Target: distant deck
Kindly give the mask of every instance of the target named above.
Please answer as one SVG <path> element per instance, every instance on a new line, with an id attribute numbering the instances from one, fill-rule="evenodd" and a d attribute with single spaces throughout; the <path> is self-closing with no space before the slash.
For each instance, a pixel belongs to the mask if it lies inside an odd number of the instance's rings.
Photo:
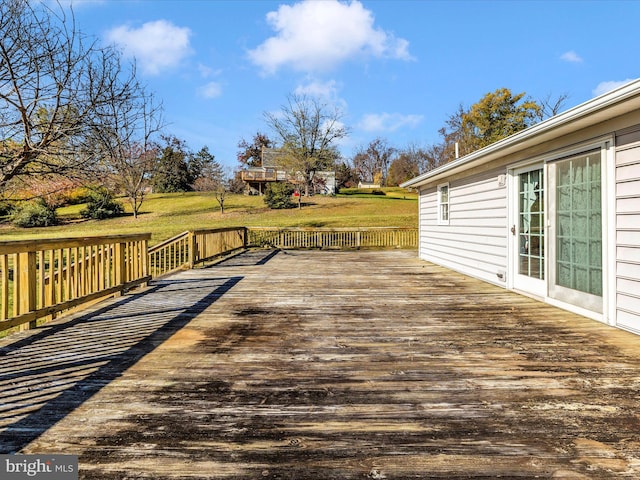
<path id="1" fill-rule="evenodd" d="M 79 454 L 82 479 L 292 479 L 557 478 L 640 478 L 640 338 L 416 259 L 414 251 L 389 251 L 252 251 L 212 267 L 186 271 L 153 283 L 144 293 L 114 299 L 66 322 L 0 340 L 0 452 Z"/>

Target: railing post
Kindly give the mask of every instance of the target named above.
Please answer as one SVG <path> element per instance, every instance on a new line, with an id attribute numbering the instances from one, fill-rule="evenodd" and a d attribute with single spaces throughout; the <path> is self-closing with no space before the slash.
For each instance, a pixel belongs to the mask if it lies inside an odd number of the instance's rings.
<path id="1" fill-rule="evenodd" d="M 194 233 L 190 231 L 188 235 L 188 265 L 189 269 L 193 269 L 195 265 L 196 259 L 196 237 Z"/>
<path id="2" fill-rule="evenodd" d="M 27 313 L 35 310 L 37 305 L 37 284 L 36 280 L 37 274 L 36 263 L 36 252 L 31 251 L 18 254 L 16 259 L 18 263 L 16 270 L 17 272 L 16 278 L 17 282 L 14 286 L 14 297 L 17 307 L 16 315 Z M 36 321 L 31 321 L 28 325 L 22 324 L 20 329 L 24 330 L 36 327 Z"/>
<path id="3" fill-rule="evenodd" d="M 114 274 L 115 282 L 116 286 L 124 285 L 127 281 L 126 254 L 126 243 L 123 242 L 115 244 L 114 261 L 114 267 L 115 271 Z"/>
<path id="4" fill-rule="evenodd" d="M 150 265 L 150 261 L 148 245 L 148 240 L 144 239 L 142 242 L 142 249 L 140 261 L 142 265 L 142 277 L 148 276 L 151 270 Z M 147 282 L 145 282 L 142 286 L 147 286 Z"/>

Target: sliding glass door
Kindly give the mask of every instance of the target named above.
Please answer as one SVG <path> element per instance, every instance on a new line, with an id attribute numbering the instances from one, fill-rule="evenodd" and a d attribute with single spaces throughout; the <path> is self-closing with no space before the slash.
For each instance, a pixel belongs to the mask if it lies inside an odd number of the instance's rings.
<path id="1" fill-rule="evenodd" d="M 601 154 L 599 150 L 549 163 L 549 176 L 550 208 L 554 213 L 552 218 L 551 243 L 549 258 L 549 296 L 597 312 L 602 312 L 603 273 L 602 262 L 603 255 Z"/>

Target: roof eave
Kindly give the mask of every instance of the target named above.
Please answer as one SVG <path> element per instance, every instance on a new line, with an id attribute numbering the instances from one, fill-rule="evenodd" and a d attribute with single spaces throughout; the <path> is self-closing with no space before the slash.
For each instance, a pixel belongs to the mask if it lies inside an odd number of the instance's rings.
<path id="1" fill-rule="evenodd" d="M 567 129 L 576 130 L 590 126 L 615 117 L 620 114 L 612 107 L 635 98 L 638 102 L 636 108 L 640 108 L 640 78 L 586 102 L 490 145 L 432 170 L 401 184 L 402 188 L 416 187 L 435 182 L 440 178 L 453 173 L 457 170 L 487 163 L 502 155 L 527 148 L 538 141 L 546 134 L 550 137 L 545 140 L 567 134 Z M 605 112 L 610 111 L 610 115 L 595 115 L 599 112 Z M 591 121 L 579 121 L 591 118 Z"/>

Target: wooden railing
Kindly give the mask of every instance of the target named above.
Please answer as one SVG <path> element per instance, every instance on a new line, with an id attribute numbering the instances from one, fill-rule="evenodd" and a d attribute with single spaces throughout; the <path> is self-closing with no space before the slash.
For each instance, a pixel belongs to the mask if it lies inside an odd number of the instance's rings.
<path id="1" fill-rule="evenodd" d="M 378 227 L 360 228 L 283 228 L 261 227 L 249 227 L 248 232 L 248 246 L 268 246 L 284 249 L 305 249 L 309 248 L 336 249 L 385 248 L 417 248 L 418 230 L 414 228 Z"/>
<path id="2" fill-rule="evenodd" d="M 268 169 L 265 171 L 255 171 L 245 170 L 241 172 L 241 179 L 244 181 L 276 181 L 278 178 L 278 172 L 274 169 Z"/>
<path id="3" fill-rule="evenodd" d="M 18 326 L 22 328 L 35 326 L 38 320 L 53 317 L 58 313 L 123 291 L 149 281 L 147 255 L 148 242 L 150 234 L 26 241 L 0 242 L 0 331 Z"/>
<path id="4" fill-rule="evenodd" d="M 233 227 L 185 232 L 148 249 L 149 234 L 43 240 L 0 242 L 0 332 L 14 327 L 27 328 L 35 327 L 38 320 L 54 318 L 56 314 L 124 291 L 177 270 L 193 268 L 202 263 L 245 248 L 266 247 L 285 249 L 300 249 L 417 248 L 418 231 L 413 228 L 284 228 L 269 227 Z"/>
<path id="5" fill-rule="evenodd" d="M 181 269 L 188 269 L 206 261 L 242 248 L 246 247 L 246 227 L 232 227 L 227 228 L 190 231 L 184 232 L 149 249 L 149 263 L 151 275 L 155 277 L 163 276 Z"/>

